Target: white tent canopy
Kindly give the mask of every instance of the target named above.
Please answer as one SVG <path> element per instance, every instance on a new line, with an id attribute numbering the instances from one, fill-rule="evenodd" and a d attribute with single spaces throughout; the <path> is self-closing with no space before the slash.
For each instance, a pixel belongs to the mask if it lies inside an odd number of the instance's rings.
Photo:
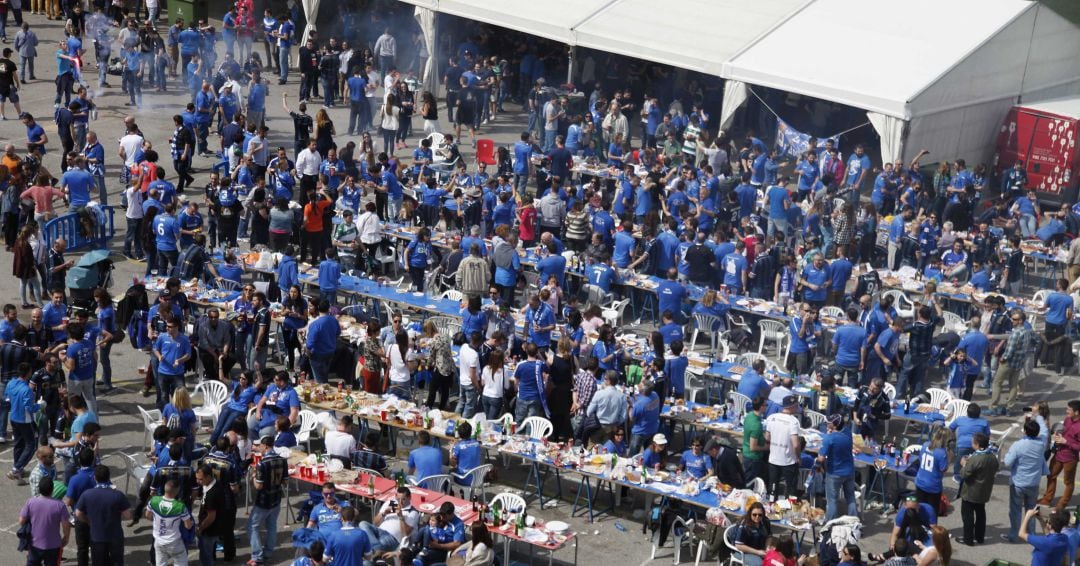
<path id="1" fill-rule="evenodd" d="M 987 158 L 988 142 L 1006 111 L 1025 93 L 1070 94 L 1080 86 L 1080 29 L 1051 10 L 1026 0 L 906 0 L 895 8 L 905 14 L 935 14 L 929 18 L 920 18 L 917 25 L 899 19 L 886 26 L 875 16 L 890 10 L 869 10 L 863 0 L 816 0 L 724 64 L 722 77 L 840 103 L 869 111 L 870 120 L 882 139 L 882 159 L 904 158 L 926 147 L 935 155 L 961 156 L 979 161 Z M 835 58 L 818 53 L 800 57 L 798 49 L 809 30 L 827 30 L 851 49 L 839 49 Z"/>
<path id="2" fill-rule="evenodd" d="M 725 61 L 756 38 L 767 33 L 778 23 L 805 4 L 809 0 L 757 0 L 751 4 L 741 0 L 679 0 L 679 9 L 673 13 L 647 0 L 501 0 L 401 0 L 413 5 L 542 37 L 569 45 L 590 48 L 717 75 Z"/>

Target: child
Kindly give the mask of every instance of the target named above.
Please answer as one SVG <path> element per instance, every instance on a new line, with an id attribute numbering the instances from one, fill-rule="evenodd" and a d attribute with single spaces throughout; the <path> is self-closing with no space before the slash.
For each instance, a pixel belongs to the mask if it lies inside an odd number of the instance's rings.
<path id="1" fill-rule="evenodd" d="M 766 539 L 766 553 L 762 562 L 763 566 L 795 566 L 796 562 L 793 539 L 786 535 L 782 537 L 770 536 Z"/>
<path id="2" fill-rule="evenodd" d="M 944 360 L 948 377 L 948 388 L 950 393 L 956 398 L 961 398 L 965 387 L 965 381 L 968 374 L 973 374 L 977 366 L 975 361 L 967 358 L 965 350 L 956 350 L 952 355 Z"/>
<path id="3" fill-rule="evenodd" d="M 559 313 L 559 306 L 563 295 L 562 290 L 555 275 L 551 275 L 548 279 L 546 284 L 541 290 L 541 300 L 547 303 L 551 306 L 554 313 Z M 543 296 L 545 292 L 549 293 L 547 297 Z"/>
<path id="4" fill-rule="evenodd" d="M 275 448 L 280 447 L 293 448 L 297 446 L 297 440 L 295 434 L 290 430 L 291 424 L 289 418 L 284 416 L 278 416 L 275 422 L 275 427 L 277 431 L 274 443 Z"/>

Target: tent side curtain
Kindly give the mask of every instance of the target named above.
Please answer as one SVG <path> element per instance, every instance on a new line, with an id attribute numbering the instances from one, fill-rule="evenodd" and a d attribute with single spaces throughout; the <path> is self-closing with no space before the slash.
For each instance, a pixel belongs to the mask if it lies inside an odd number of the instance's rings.
<path id="1" fill-rule="evenodd" d="M 904 133 L 906 123 L 902 119 L 874 112 L 867 112 L 868 119 L 880 138 L 880 145 L 881 159 L 883 163 L 893 162 L 903 157 Z"/>
<path id="2" fill-rule="evenodd" d="M 745 82 L 734 80 L 727 80 L 724 84 L 722 107 L 719 120 L 719 129 L 724 130 L 729 128 L 734 119 L 735 114 L 738 109 L 744 105 L 749 95 L 749 87 Z"/>
<path id="3" fill-rule="evenodd" d="M 1005 116 L 1014 103 L 1013 99 L 1007 98 L 954 109 L 930 115 L 914 117 L 909 123 L 903 154 L 905 160 L 911 159 L 919 150 L 926 149 L 930 151 L 929 156 L 923 163 L 963 158 L 972 166 L 979 163 L 990 163 L 993 149 L 992 142 Z"/>
<path id="4" fill-rule="evenodd" d="M 438 92 L 437 62 L 438 58 L 435 41 L 436 31 L 436 16 L 433 9 L 417 6 L 414 11 L 414 15 L 420 27 L 428 55 L 422 73 L 422 83 L 426 91 L 434 93 Z"/>
<path id="5" fill-rule="evenodd" d="M 319 10 L 320 0 L 302 0 L 302 6 L 304 10 L 305 18 L 307 23 L 304 30 L 302 39 L 299 45 L 305 45 L 312 32 L 316 30 L 315 23 L 317 19 Z"/>

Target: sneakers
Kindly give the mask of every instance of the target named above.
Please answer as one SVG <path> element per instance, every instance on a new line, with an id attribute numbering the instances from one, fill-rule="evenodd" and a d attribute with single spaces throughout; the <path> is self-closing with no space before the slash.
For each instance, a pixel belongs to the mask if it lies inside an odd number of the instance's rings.
<path id="1" fill-rule="evenodd" d="M 1001 533 L 1000 535 L 999 533 L 999 538 L 1003 541 L 1008 543 L 1013 544 L 1017 543 L 1017 539 L 1010 536 L 1006 533 Z"/>
<path id="2" fill-rule="evenodd" d="M 13 481 L 18 481 L 21 477 L 21 472 L 14 470 L 10 470 L 6 475 L 7 478 Z"/>

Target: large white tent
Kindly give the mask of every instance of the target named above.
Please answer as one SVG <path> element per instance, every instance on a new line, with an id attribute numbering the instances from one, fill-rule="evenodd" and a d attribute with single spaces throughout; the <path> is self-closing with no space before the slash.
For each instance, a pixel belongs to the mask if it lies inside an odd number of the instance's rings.
<path id="1" fill-rule="evenodd" d="M 962 156 L 973 162 L 986 161 L 994 132 L 1009 108 L 1021 100 L 1080 93 L 1080 29 L 1050 9 L 1026 0 L 906 0 L 889 9 L 871 10 L 863 0 L 816 0 L 765 36 L 754 42 L 724 65 L 721 75 L 729 80 L 728 92 L 744 88 L 745 84 L 765 86 L 839 103 L 866 110 L 869 120 L 880 135 L 883 160 L 911 156 L 924 148 L 945 159 Z M 819 48 L 805 53 L 800 48 L 814 42 Z M 829 37 L 833 40 L 816 42 L 814 37 Z"/>
<path id="2" fill-rule="evenodd" d="M 973 162 L 986 161 L 995 129 L 1012 104 L 1080 93 L 1080 28 L 1041 3 L 1025 0 L 882 0 L 870 3 L 862 0 L 681 0 L 662 6 L 643 0 L 401 0 L 418 8 L 467 18 L 563 42 L 721 76 L 727 80 L 719 124 L 726 127 L 754 84 L 863 109 L 880 137 L 882 158 L 908 157 L 924 148 L 942 158 L 964 157 Z M 434 30 L 425 30 L 425 37 L 434 37 Z"/>

